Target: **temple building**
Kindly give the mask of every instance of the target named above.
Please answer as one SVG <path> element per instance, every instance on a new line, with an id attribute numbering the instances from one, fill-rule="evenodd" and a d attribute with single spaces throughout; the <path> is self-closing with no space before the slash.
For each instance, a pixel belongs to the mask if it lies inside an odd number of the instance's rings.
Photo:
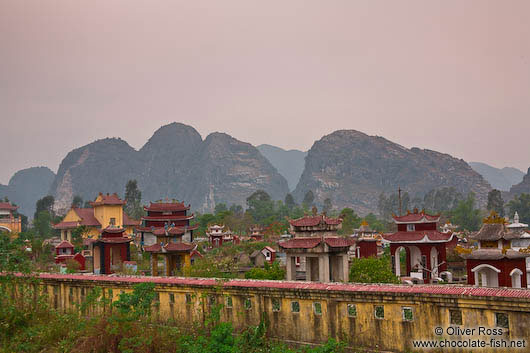
<path id="1" fill-rule="evenodd" d="M 123 209 L 125 201 L 121 200 L 116 193 L 112 194 L 103 194 L 101 192 L 91 204 L 92 208 L 86 208 L 72 207 L 67 213 L 61 222 L 52 227 L 61 231 L 61 241 L 67 241 L 72 242 L 72 231 L 80 226 L 85 226 L 87 231 L 83 234 L 83 238 L 95 239 L 100 236 L 102 230 L 110 226 L 121 228 L 125 228 L 125 234 L 130 236 L 135 233 L 135 228 L 140 222 L 129 218 Z"/>
<path id="2" fill-rule="evenodd" d="M 477 241 L 477 247 L 473 249 L 461 249 L 461 254 L 466 260 L 468 284 L 477 286 L 525 288 L 530 284 L 528 274 L 530 270 L 527 264 L 527 260 L 530 256 L 530 248 L 519 246 L 527 244 L 528 235 L 525 225 L 520 223 L 516 216 L 513 223 L 507 226 L 503 217 L 498 217 L 496 213 L 492 212 L 489 217 L 485 218 L 479 231 L 469 236 L 471 240 Z"/>
<path id="3" fill-rule="evenodd" d="M 310 281 L 326 282 L 335 281 L 348 282 L 348 252 L 353 242 L 351 238 L 338 237 L 337 232 L 342 226 L 342 218 L 331 218 L 324 215 L 319 215 L 307 216 L 297 219 L 289 220 L 291 232 L 294 238 L 284 241 L 278 242 L 280 249 L 286 253 L 287 280 L 296 280 L 296 272 L 298 257 L 305 270 L 305 280 Z"/>
<path id="4" fill-rule="evenodd" d="M 196 250 L 197 245 L 192 243 L 193 239 L 193 231 L 198 227 L 197 225 L 191 226 L 190 221 L 194 218 L 194 214 L 188 215 L 187 213 L 191 206 L 177 201 L 176 201 L 168 202 L 151 202 L 149 206 L 145 206 L 144 209 L 148 214 L 142 218 L 142 226 L 137 228 L 141 235 L 141 243 L 145 252 L 151 253 L 151 271 L 153 276 L 159 276 L 158 262 L 160 257 L 164 257 L 165 275 L 170 276 L 174 275 L 185 266 L 190 266 Z"/>
<path id="5" fill-rule="evenodd" d="M 167 238 L 166 231 L 172 237 L 176 237 L 186 242 L 193 242 L 193 231 L 197 229 L 197 225 L 191 226 L 190 223 L 194 218 L 194 214 L 189 215 L 187 214 L 190 209 L 190 205 L 185 205 L 184 203 L 176 201 L 167 201 L 165 202 L 151 202 L 149 206 L 144 206 L 147 215 L 141 218 L 141 226 L 137 227 L 137 231 L 140 235 L 141 245 L 147 246 L 160 243 L 158 237 Z"/>
<path id="6" fill-rule="evenodd" d="M 125 235 L 125 228 L 119 227 L 114 225 L 110 225 L 101 231 L 99 237 L 90 243 L 93 260 L 92 269 L 95 274 L 110 274 L 115 272 L 124 270 L 124 262 L 127 262 L 131 260 L 130 253 L 130 243 L 132 239 Z"/>
<path id="7" fill-rule="evenodd" d="M 21 232 L 21 220 L 20 216 L 16 216 L 15 213 L 18 207 L 13 205 L 9 202 L 0 202 L 0 231 L 6 231 L 15 235 Z"/>
<path id="8" fill-rule="evenodd" d="M 251 240 L 258 241 L 262 241 L 264 238 L 263 230 L 264 232 L 264 230 L 262 226 L 258 225 L 254 225 L 249 228 L 249 236 Z"/>
<path id="9" fill-rule="evenodd" d="M 456 239 L 452 233 L 441 233 L 437 228 L 440 217 L 439 215 L 430 215 L 422 211 L 415 209 L 413 212 L 407 211 L 407 214 L 402 216 L 393 216 L 394 221 L 398 229 L 395 233 L 383 235 L 383 239 L 390 244 L 390 250 L 392 262 L 392 269 L 396 276 L 408 278 L 415 282 L 420 282 L 429 283 L 443 276 L 452 277 L 447 271 L 446 254 L 447 247 L 456 245 Z M 406 266 L 402 267 L 400 256 L 402 251 L 405 251 Z"/>
<path id="10" fill-rule="evenodd" d="M 55 248 L 56 253 L 55 258 L 55 264 L 61 264 L 66 263 L 67 260 L 73 260 L 79 263 L 79 270 L 84 271 L 85 269 L 85 258 L 82 254 L 78 253 L 74 253 L 74 246 L 68 241 L 64 240 L 57 246 Z"/>
<path id="11" fill-rule="evenodd" d="M 227 226 L 214 224 L 209 226 L 205 234 L 209 237 L 209 241 L 212 247 L 219 247 L 226 243 L 238 243 L 239 241 L 238 237 L 233 234 L 230 230 L 225 227 Z"/>

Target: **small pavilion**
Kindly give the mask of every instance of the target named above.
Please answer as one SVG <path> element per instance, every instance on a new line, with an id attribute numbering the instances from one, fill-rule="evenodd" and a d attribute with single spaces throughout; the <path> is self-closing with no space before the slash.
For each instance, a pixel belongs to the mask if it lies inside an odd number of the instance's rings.
<path id="1" fill-rule="evenodd" d="M 21 232 L 21 217 L 16 215 L 16 210 L 17 212 L 18 206 L 13 205 L 9 202 L 0 202 L 0 231 L 6 231 L 15 235 Z"/>
<path id="2" fill-rule="evenodd" d="M 249 236 L 251 240 L 258 241 L 262 241 L 264 238 L 263 230 L 264 232 L 264 230 L 262 226 L 258 225 L 254 225 L 249 228 Z"/>
<path id="3" fill-rule="evenodd" d="M 64 240 L 59 245 L 55 247 L 56 254 L 55 259 L 55 263 L 58 264 L 66 263 L 66 261 L 71 259 L 77 261 L 80 266 L 79 270 L 85 270 L 85 258 L 82 254 L 78 253 L 74 254 L 74 245 L 68 241 Z"/>
<path id="4" fill-rule="evenodd" d="M 456 244 L 456 239 L 452 233 L 443 233 L 438 231 L 437 226 L 441 215 L 430 215 L 421 210 L 416 209 L 412 212 L 408 211 L 406 215 L 393 217 L 398 229 L 395 233 L 383 235 L 383 239 L 390 243 L 390 251 L 391 255 L 393 272 L 399 277 L 411 277 L 416 280 L 422 281 L 428 283 L 439 278 L 443 274 L 447 274 L 450 279 L 451 275 L 447 273 L 446 252 L 446 248 L 451 245 Z M 403 249 L 405 250 L 406 266 L 404 273 L 401 268 L 400 254 Z"/>
<path id="5" fill-rule="evenodd" d="M 125 232 L 125 228 L 110 225 L 106 228 L 102 230 L 100 236 L 88 245 L 92 247 L 93 261 L 93 272 L 97 274 L 110 274 L 123 269 L 123 263 L 126 261 L 130 261 L 130 243 L 132 239 L 124 234 Z"/>
<path id="6" fill-rule="evenodd" d="M 507 225 L 503 217 L 498 217 L 496 213 L 492 212 L 489 217 L 485 218 L 482 226 L 480 230 L 468 237 L 471 239 L 477 241 L 477 248 L 473 249 L 462 249 L 462 257 L 466 258 L 466 263 L 468 279 L 468 284 L 477 286 L 492 287 L 502 287 L 525 288 L 528 286 L 528 273 L 530 270 L 527 266 L 527 260 L 530 256 L 530 249 L 519 247 L 521 241 L 526 239 L 527 234 L 524 225 L 518 222 L 518 217 L 515 217 L 514 223 Z"/>
<path id="7" fill-rule="evenodd" d="M 354 239 L 341 237 L 337 236 L 337 231 L 342 227 L 342 219 L 328 217 L 324 214 L 318 215 L 314 214 L 313 216 L 306 216 L 297 219 L 289 220 L 291 233 L 294 237 L 286 241 L 279 242 L 279 247 L 286 253 L 287 280 L 296 280 L 296 275 L 297 259 L 300 259 L 301 268 L 305 267 L 305 280 L 310 281 L 326 282 L 335 281 L 348 282 L 348 252 L 350 248 L 354 243 Z"/>
<path id="8" fill-rule="evenodd" d="M 212 247 L 219 247 L 226 243 L 238 243 L 238 238 L 224 225 L 213 224 L 213 225 L 208 226 L 206 233 L 209 239 L 210 243 Z"/>

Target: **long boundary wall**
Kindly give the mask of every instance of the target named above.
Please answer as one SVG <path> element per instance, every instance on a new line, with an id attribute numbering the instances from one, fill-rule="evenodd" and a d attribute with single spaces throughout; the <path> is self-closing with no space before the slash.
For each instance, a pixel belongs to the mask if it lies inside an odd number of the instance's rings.
<path id="1" fill-rule="evenodd" d="M 526 339 L 526 347 L 515 351 L 527 352 L 530 339 L 530 290 L 522 289 L 482 288 L 464 286 L 420 285 L 414 286 L 273 281 L 196 279 L 191 278 L 39 274 L 41 290 L 48 294 L 51 305 L 61 310 L 73 309 L 93 287 L 101 287 L 106 295 L 116 300 L 121 292 L 130 292 L 134 284 L 142 282 L 154 282 L 156 286 L 159 319 L 171 319 L 186 323 L 202 320 L 212 304 L 224 304 L 220 319 L 232 322 L 237 331 L 252 325 L 258 325 L 263 318 L 268 322 L 268 333 L 270 337 L 290 342 L 305 343 L 323 343 L 329 338 L 336 338 L 347 342 L 350 347 L 371 349 L 378 351 L 414 352 L 427 350 L 413 349 L 413 340 L 431 339 L 439 341 L 445 339 L 496 339 L 515 340 Z M 503 325 L 509 328 L 503 328 L 503 336 L 451 336 L 445 333 L 449 326 L 463 329 L 483 327 L 492 329 Z M 429 352 L 474 352 L 479 350 L 445 348 Z M 435 334 L 435 327 L 441 327 L 445 332 L 440 337 Z M 514 349 L 499 350 L 484 348 L 483 352 L 514 351 Z M 455 323 L 459 314 L 462 324 Z"/>

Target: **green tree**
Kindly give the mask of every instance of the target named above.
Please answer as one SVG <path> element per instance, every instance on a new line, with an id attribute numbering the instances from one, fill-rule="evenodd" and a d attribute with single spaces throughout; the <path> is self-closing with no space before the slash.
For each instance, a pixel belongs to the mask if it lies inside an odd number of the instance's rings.
<path id="1" fill-rule="evenodd" d="M 54 234 L 54 230 L 52 226 L 53 219 L 50 213 L 46 210 L 41 210 L 33 220 L 33 225 L 37 235 L 38 236 L 43 239 L 51 238 Z"/>
<path id="2" fill-rule="evenodd" d="M 504 209 L 504 201 L 502 198 L 501 192 L 496 189 L 492 189 L 488 194 L 487 210 L 491 211 L 495 211 L 499 216 L 504 217 L 505 214 Z"/>
<path id="3" fill-rule="evenodd" d="M 247 199 L 247 205 L 248 207 L 247 212 L 251 214 L 256 223 L 262 224 L 271 223 L 275 218 L 274 206 L 275 204 L 271 198 L 269 194 L 262 190 L 258 190 L 251 195 Z"/>
<path id="4" fill-rule="evenodd" d="M 314 195 L 312 191 L 310 190 L 305 193 L 302 204 L 304 205 L 304 208 L 309 208 L 314 205 Z"/>
<path id="5" fill-rule="evenodd" d="M 293 210 L 297 205 L 294 199 L 294 198 L 291 193 L 288 193 L 285 197 L 284 203 L 289 210 Z"/>
<path id="6" fill-rule="evenodd" d="M 379 258 L 372 257 L 368 258 L 359 258 L 353 259 L 350 269 L 349 278 L 351 282 L 364 283 L 399 283 L 399 279 L 393 274 L 388 258 Z"/>
<path id="7" fill-rule="evenodd" d="M 224 213 L 228 211 L 228 208 L 226 204 L 224 203 L 217 203 L 214 209 L 214 214 L 217 215 L 221 213 Z"/>
<path id="8" fill-rule="evenodd" d="M 509 212 L 511 218 L 517 211 L 520 218 L 520 222 L 530 224 L 530 194 L 524 193 L 514 197 L 514 199 L 510 201 L 507 205 Z"/>
<path id="9" fill-rule="evenodd" d="M 475 197 L 474 193 L 470 192 L 465 200 L 460 201 L 454 209 L 450 211 L 450 219 L 453 224 L 457 225 L 463 229 L 471 231 L 475 231 L 478 230 L 481 224 L 481 215 L 480 210 L 475 208 Z"/>
<path id="10" fill-rule="evenodd" d="M 126 203 L 125 208 L 125 212 L 131 217 L 135 219 L 140 219 L 143 215 L 143 209 L 141 205 L 142 194 L 138 187 L 137 180 L 129 180 L 126 185 L 125 190 L 125 199 Z"/>
<path id="11" fill-rule="evenodd" d="M 353 234 L 354 230 L 355 229 L 359 228 L 362 220 L 354 211 L 353 209 L 349 208 L 344 208 L 340 213 L 339 217 L 342 218 L 342 227 L 339 231 L 339 234 L 344 234 L 348 235 Z"/>
<path id="12" fill-rule="evenodd" d="M 36 210 L 34 214 L 34 218 L 37 218 L 38 214 L 44 211 L 48 212 L 51 217 L 53 218 L 55 214 L 54 213 L 53 209 L 54 201 L 54 197 L 50 195 L 49 195 L 39 199 L 36 203 Z"/>
<path id="13" fill-rule="evenodd" d="M 330 198 L 326 198 L 324 201 L 323 207 L 322 211 L 326 213 L 327 214 L 329 214 L 332 210 L 333 209 L 332 202 Z"/>
<path id="14" fill-rule="evenodd" d="M 286 272 L 280 265 L 278 261 L 274 261 L 272 265 L 267 262 L 264 264 L 264 268 L 253 268 L 245 273 L 245 278 L 248 279 L 274 280 L 284 280 Z"/>
<path id="15" fill-rule="evenodd" d="M 72 202 L 72 207 L 78 208 L 83 206 L 83 200 L 81 196 L 77 195 L 75 195 Z"/>
<path id="16" fill-rule="evenodd" d="M 240 205 L 232 204 L 230 207 L 229 211 L 233 214 L 238 216 L 242 216 L 244 212 L 244 210 L 242 206 Z"/>

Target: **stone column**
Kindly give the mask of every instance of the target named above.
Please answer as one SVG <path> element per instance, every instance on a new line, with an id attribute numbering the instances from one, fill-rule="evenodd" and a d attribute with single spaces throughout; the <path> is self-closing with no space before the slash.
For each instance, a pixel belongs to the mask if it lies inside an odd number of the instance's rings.
<path id="1" fill-rule="evenodd" d="M 158 254 L 154 253 L 152 253 L 151 256 L 151 260 L 152 276 L 158 276 Z"/>
<path id="2" fill-rule="evenodd" d="M 296 265 L 295 260 L 296 262 L 296 256 L 288 255 L 286 255 L 286 262 L 287 266 L 286 270 L 286 276 L 288 281 L 292 281 L 296 280 Z"/>
<path id="3" fill-rule="evenodd" d="M 72 240 L 72 232 L 71 230 L 67 230 L 67 238 L 68 242 L 70 242 L 71 244 Z"/>
<path id="4" fill-rule="evenodd" d="M 490 285 L 490 283 L 488 283 L 488 277 L 486 272 L 485 271 L 481 271 L 480 276 L 481 274 L 482 282 L 482 286 L 484 286 L 485 287 Z"/>
<path id="5" fill-rule="evenodd" d="M 165 275 L 169 277 L 171 274 L 171 255 L 166 254 L 164 257 L 165 259 Z"/>
<path id="6" fill-rule="evenodd" d="M 306 281 L 311 281 L 311 277 L 312 271 L 311 273 L 312 267 L 312 262 L 314 259 L 306 256 L 306 264 L 305 262 L 306 268 Z"/>
<path id="7" fill-rule="evenodd" d="M 325 254 L 326 255 L 320 255 L 318 261 L 319 259 L 319 282 L 326 283 L 326 282 L 330 282 L 329 259 L 329 255 Z"/>
<path id="8" fill-rule="evenodd" d="M 342 261 L 343 279 L 342 279 L 344 282 L 348 282 L 349 280 L 349 265 L 348 256 L 347 254 L 342 256 Z"/>

